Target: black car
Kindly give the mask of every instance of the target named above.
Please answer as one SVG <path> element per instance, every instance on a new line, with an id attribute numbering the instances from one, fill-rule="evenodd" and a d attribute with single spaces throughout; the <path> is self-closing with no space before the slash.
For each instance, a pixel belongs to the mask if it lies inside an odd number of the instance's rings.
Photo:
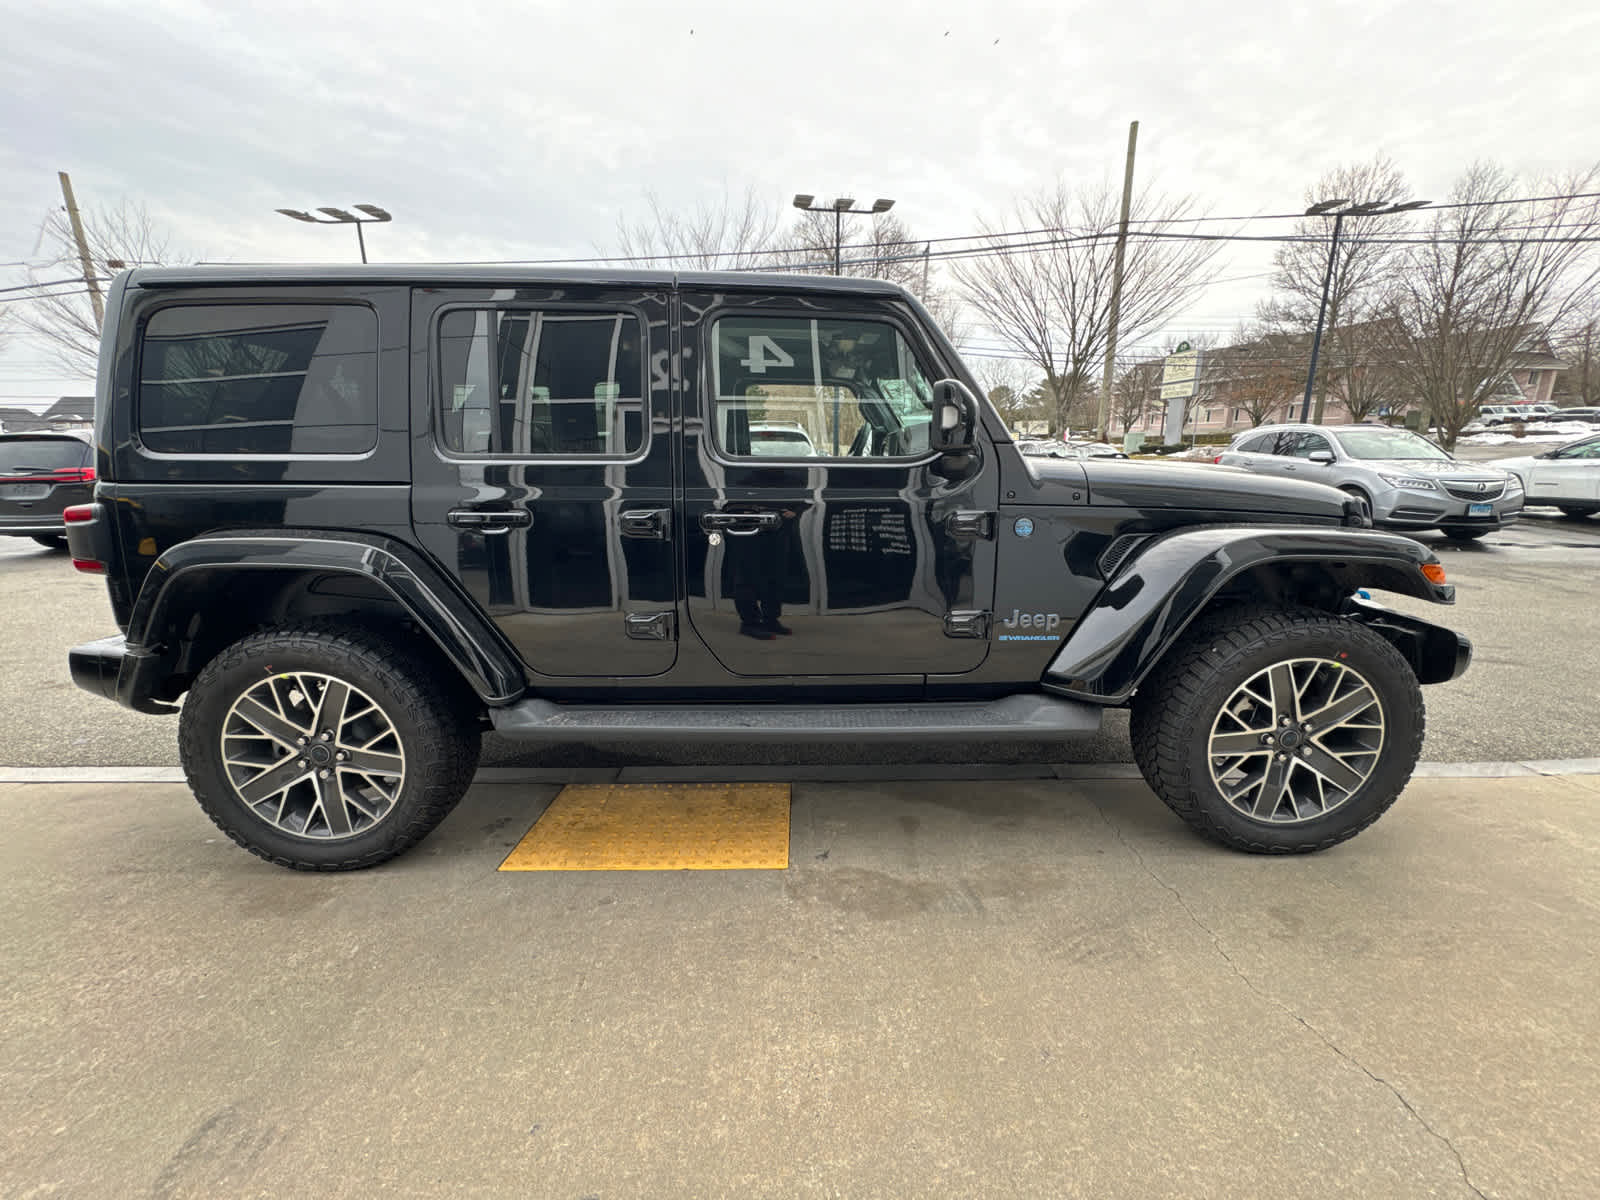
<path id="1" fill-rule="evenodd" d="M 1455 596 L 1436 557 L 1413 539 L 1373 531 L 1359 501 L 1325 485 L 1187 465 L 1024 457 L 935 322 L 907 291 L 884 281 L 783 275 L 376 266 L 356 268 L 209 267 L 125 272 L 107 297 L 95 503 L 67 514 L 75 565 L 104 573 L 119 633 L 69 652 L 76 683 L 139 711 L 176 714 L 181 758 L 200 805 L 240 845 L 286 867 L 332 870 L 369 866 L 407 850 L 443 819 L 474 777 L 482 730 L 541 744 L 676 741 L 930 745 L 1073 738 L 1098 731 L 1106 708 L 1131 708 L 1134 754 L 1152 788 L 1191 827 L 1242 851 L 1299 853 L 1336 844 L 1378 819 L 1408 779 L 1423 742 L 1422 688 L 1464 671 L 1471 648 L 1452 631 L 1365 600 L 1368 587 L 1448 605 Z M 778 425 L 804 433 L 790 454 L 753 436 Z"/>
<path id="2" fill-rule="evenodd" d="M 0 435 L 0 535 L 27 536 L 52 549 L 65 546 L 65 527 L 62 514 L 67 507 L 90 502 L 95 478 L 94 451 L 87 435 L 71 433 L 31 432 Z"/>

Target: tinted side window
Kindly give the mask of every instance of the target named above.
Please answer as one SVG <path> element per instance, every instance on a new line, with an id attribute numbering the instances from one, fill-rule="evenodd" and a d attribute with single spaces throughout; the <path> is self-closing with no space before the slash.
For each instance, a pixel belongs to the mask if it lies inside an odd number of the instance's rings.
<path id="1" fill-rule="evenodd" d="M 1245 439 L 1236 447 L 1236 452 L 1249 453 L 1271 453 L 1273 444 L 1278 435 L 1274 433 L 1256 435 Z"/>
<path id="2" fill-rule="evenodd" d="M 755 443 L 763 430 L 778 425 L 803 431 L 804 442 L 795 442 L 787 457 L 914 458 L 928 454 L 932 389 L 911 348 L 894 326 L 877 320 L 742 315 L 721 317 L 712 328 L 714 434 L 722 451 L 738 457 L 761 453 Z"/>
<path id="3" fill-rule="evenodd" d="M 458 309 L 443 314 L 439 327 L 440 398 L 438 436 L 445 449 L 462 454 L 522 456 L 632 456 L 644 445 L 644 348 L 641 321 L 630 313 L 545 310 Z"/>
<path id="4" fill-rule="evenodd" d="M 1315 433 L 1302 433 L 1286 437 L 1286 444 L 1280 446 L 1279 453 L 1307 459 L 1313 453 L 1319 451 L 1331 451 L 1331 447 L 1326 438 Z"/>
<path id="5" fill-rule="evenodd" d="M 139 437 L 146 449 L 159 453 L 219 455 L 361 454 L 374 448 L 377 430 L 377 319 L 371 310 L 357 305 L 180 305 L 159 309 L 150 319 L 142 336 L 137 421 Z"/>

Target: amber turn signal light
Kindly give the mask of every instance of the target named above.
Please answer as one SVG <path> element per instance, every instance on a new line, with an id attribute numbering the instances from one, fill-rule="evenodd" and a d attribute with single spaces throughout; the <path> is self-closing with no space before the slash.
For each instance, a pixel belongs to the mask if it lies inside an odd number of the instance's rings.
<path id="1" fill-rule="evenodd" d="M 1438 585 L 1446 584 L 1446 572 L 1442 564 L 1435 562 L 1423 564 L 1421 568 L 1423 575 L 1431 582 Z"/>

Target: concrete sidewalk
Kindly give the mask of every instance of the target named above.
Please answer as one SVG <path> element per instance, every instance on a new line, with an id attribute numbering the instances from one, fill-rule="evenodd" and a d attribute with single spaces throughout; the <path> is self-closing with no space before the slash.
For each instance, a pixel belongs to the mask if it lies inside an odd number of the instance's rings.
<path id="1" fill-rule="evenodd" d="M 424 1195 L 1573 1196 L 1600 1192 L 1600 1151 L 1586 1118 L 1599 1110 L 1600 776 L 1533 773 L 1507 778 L 1418 778 L 1385 819 L 1348 844 L 1316 856 L 1271 860 L 1222 852 L 1191 836 L 1142 785 L 1119 777 L 795 781 L 788 871 L 501 875 L 495 867 L 557 791 L 557 784 L 481 781 L 439 831 L 409 856 L 381 870 L 328 878 L 263 865 L 218 835 L 180 784 L 0 784 L 7 829 L 0 885 L 7 962 L 0 1088 L 0 1195 Z"/>

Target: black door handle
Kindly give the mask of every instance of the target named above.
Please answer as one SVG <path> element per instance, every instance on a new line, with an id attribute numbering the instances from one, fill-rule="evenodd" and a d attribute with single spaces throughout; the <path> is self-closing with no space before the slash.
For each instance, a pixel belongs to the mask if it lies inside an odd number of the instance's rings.
<path id="1" fill-rule="evenodd" d="M 741 512 L 709 511 L 700 515 L 701 528 L 708 531 L 726 531 L 733 534 L 752 534 L 761 530 L 778 528 L 782 522 L 781 513 L 768 511 L 758 512 Z"/>
<path id="2" fill-rule="evenodd" d="M 524 528 L 532 525 L 532 513 L 525 508 L 521 509 L 490 510 L 482 509 L 458 508 L 447 511 L 446 518 L 448 524 L 460 528 L 474 529 L 486 533 L 505 533 L 514 528 Z"/>

